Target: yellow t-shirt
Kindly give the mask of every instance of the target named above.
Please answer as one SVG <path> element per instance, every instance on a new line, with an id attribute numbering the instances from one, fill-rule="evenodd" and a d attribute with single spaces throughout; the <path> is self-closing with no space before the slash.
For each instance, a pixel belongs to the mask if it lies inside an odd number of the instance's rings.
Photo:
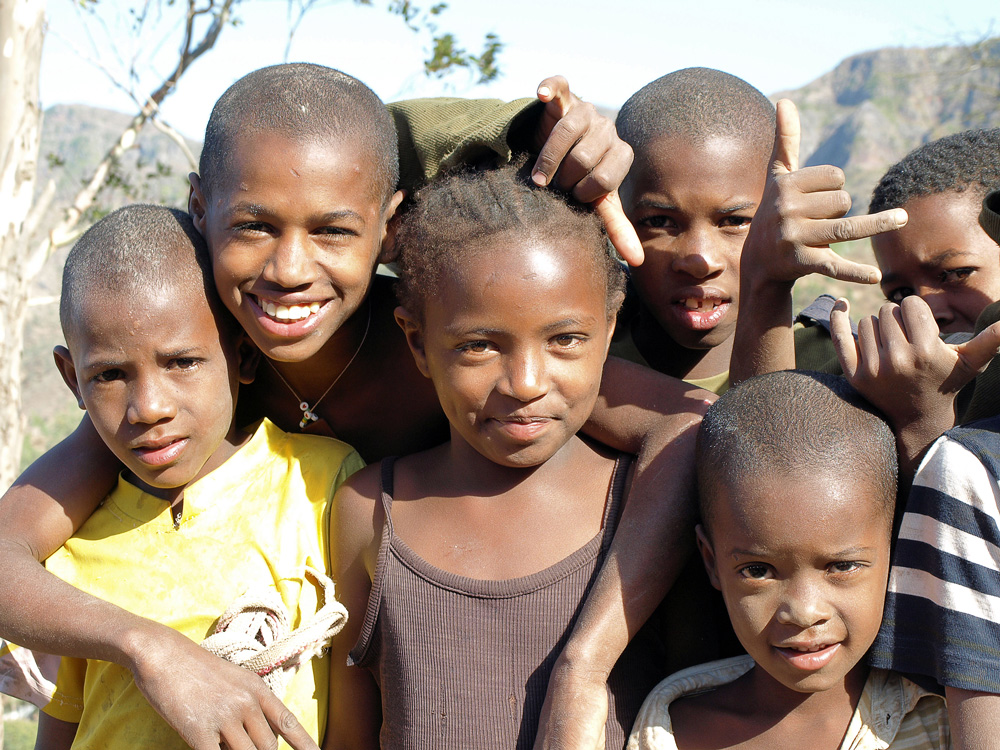
<path id="1" fill-rule="evenodd" d="M 217 619 L 237 597 L 258 584 L 276 587 L 288 611 L 293 628 L 322 605 L 319 585 L 303 571 L 306 565 L 328 572 L 328 507 L 334 491 L 349 475 L 363 466 L 361 458 L 347 444 L 323 437 L 285 433 L 265 419 L 247 443 L 223 465 L 185 490 L 182 516 L 176 528 L 167 503 L 122 480 L 74 536 L 45 563 L 49 570 L 77 587 L 139 615 L 170 626 L 199 643 L 211 633 Z M 53 717 L 80 724 L 73 747 L 109 750 L 140 748 L 187 748 L 178 735 L 153 710 L 135 686 L 130 670 L 109 662 L 63 658 L 52 699 L 44 710 Z M 282 699 L 319 743 L 326 720 L 330 661 L 318 658 L 300 668 L 288 684 Z"/>

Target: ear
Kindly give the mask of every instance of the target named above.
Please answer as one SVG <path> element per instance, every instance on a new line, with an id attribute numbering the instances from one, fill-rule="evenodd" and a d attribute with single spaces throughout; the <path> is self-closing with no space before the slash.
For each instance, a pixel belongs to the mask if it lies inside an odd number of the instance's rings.
<path id="1" fill-rule="evenodd" d="M 405 307 L 399 306 L 393 311 L 397 323 L 403 331 L 417 367 L 424 377 L 430 378 L 425 352 L 422 327 L 418 320 Z"/>
<path id="2" fill-rule="evenodd" d="M 196 227 L 203 237 L 208 235 L 206 234 L 207 220 L 207 203 L 202 188 L 199 175 L 194 172 L 190 172 L 188 177 L 190 186 L 189 190 L 188 207 L 188 211 L 191 216 Z"/>
<path id="3" fill-rule="evenodd" d="M 382 233 L 382 239 L 379 263 L 392 263 L 398 256 L 398 251 L 396 247 L 395 239 L 399 226 L 401 214 L 398 210 L 406 195 L 406 191 L 398 190 L 390 199 L 383 213 L 383 218 L 385 222 Z"/>
<path id="4" fill-rule="evenodd" d="M 239 382 L 242 384 L 248 384 L 253 382 L 255 378 L 256 370 L 260 362 L 261 352 L 246 333 L 241 330 L 237 340 L 237 352 L 239 372 Z"/>
<path id="5" fill-rule="evenodd" d="M 74 364 L 69 350 L 65 347 L 60 345 L 53 348 L 53 355 L 56 366 L 66 384 L 73 393 L 81 410 L 86 410 L 80 391 Z"/>
<path id="6" fill-rule="evenodd" d="M 721 590 L 716 564 L 716 558 L 713 547 L 702 524 L 696 526 L 696 534 L 697 544 L 702 560 L 711 583 L 716 589 Z"/>

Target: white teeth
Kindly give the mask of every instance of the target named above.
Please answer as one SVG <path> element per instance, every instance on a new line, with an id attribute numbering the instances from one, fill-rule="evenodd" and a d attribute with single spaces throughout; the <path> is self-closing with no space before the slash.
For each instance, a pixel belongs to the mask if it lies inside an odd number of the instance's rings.
<path id="1" fill-rule="evenodd" d="M 280 320 L 302 320 L 318 312 L 322 305 L 318 302 L 313 302 L 308 305 L 294 305 L 290 306 L 278 305 L 267 300 L 258 299 L 259 305 L 268 316 Z"/>

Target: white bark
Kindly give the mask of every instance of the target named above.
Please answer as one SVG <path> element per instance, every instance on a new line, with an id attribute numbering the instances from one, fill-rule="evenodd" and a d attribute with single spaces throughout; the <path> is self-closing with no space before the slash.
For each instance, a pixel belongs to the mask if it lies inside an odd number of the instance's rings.
<path id="1" fill-rule="evenodd" d="M 24 327 L 30 280 L 26 261 L 30 251 L 30 230 L 37 217 L 32 211 L 41 123 L 38 86 L 44 27 L 45 0 L 0 0 L 0 489 L 8 487 L 16 476 L 19 466 L 24 419 L 21 409 L 21 363 Z"/>

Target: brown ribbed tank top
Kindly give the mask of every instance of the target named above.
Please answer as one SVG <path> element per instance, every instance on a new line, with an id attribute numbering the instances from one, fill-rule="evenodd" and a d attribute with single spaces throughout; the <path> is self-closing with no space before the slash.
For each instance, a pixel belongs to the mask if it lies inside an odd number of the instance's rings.
<path id="1" fill-rule="evenodd" d="M 600 532 L 587 544 L 559 562 L 535 574 L 510 580 L 479 580 L 444 571 L 426 562 L 394 534 L 391 514 L 394 458 L 383 460 L 381 498 L 385 517 L 375 574 L 362 631 L 350 656 L 353 663 L 371 670 L 381 690 L 383 717 L 380 739 L 383 750 L 422 748 L 466 749 L 532 748 L 551 670 L 568 637 L 611 544 L 622 505 L 630 459 L 622 455 L 616 461 Z M 606 748 L 622 748 L 643 700 L 662 675 L 661 665 L 633 641 L 614 669 L 609 680 L 609 717 L 606 732 Z"/>

